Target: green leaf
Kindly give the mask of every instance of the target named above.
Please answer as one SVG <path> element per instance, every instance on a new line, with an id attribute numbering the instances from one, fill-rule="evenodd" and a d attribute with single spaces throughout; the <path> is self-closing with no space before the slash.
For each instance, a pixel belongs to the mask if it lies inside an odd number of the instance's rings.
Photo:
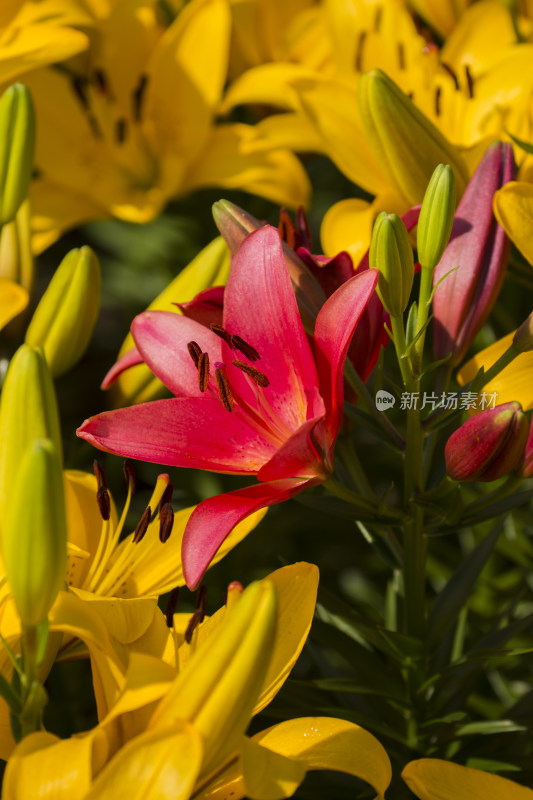
<path id="1" fill-rule="evenodd" d="M 498 539 L 503 526 L 501 522 L 491 531 L 469 555 L 452 576 L 446 585 L 436 597 L 430 612 L 428 622 L 428 643 L 431 648 L 441 641 L 444 633 L 456 620 L 461 609 L 465 605 L 477 579 L 488 560 Z"/>
<path id="2" fill-rule="evenodd" d="M 0 694 L 6 702 L 13 714 L 20 714 L 22 708 L 21 699 L 3 675 L 0 674 Z"/>
<path id="3" fill-rule="evenodd" d="M 528 154 L 533 154 L 533 144 L 520 139 L 511 134 L 507 132 L 509 136 L 514 143 Z"/>
<path id="4" fill-rule="evenodd" d="M 469 723 L 460 728 L 456 732 L 456 736 L 465 736 L 481 734 L 486 735 L 526 731 L 527 727 L 519 724 L 511 720 L 489 720 Z"/>

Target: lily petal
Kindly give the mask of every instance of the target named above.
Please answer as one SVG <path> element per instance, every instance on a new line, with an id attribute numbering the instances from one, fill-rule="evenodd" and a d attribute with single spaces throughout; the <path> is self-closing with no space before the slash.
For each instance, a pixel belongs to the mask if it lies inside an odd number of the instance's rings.
<path id="1" fill-rule="evenodd" d="M 255 485 L 210 498 L 199 504 L 191 516 L 184 535 L 182 547 L 182 558 L 184 577 L 189 588 L 196 588 L 215 554 L 224 540 L 237 524 L 253 512 L 289 499 L 310 484 L 308 480 L 287 479 Z"/>
<path id="2" fill-rule="evenodd" d="M 36 732 L 24 738 L 15 750 L 8 763 L 4 778 L 2 796 L 7 800 L 24 800 L 30 797 L 38 797 L 44 800 L 70 800 L 74 797 L 85 798 L 91 782 L 93 735 L 78 736 L 62 740 L 47 732 Z"/>
<path id="3" fill-rule="evenodd" d="M 6 278 L 0 278 L 0 329 L 2 328 L 22 311 L 25 309 L 29 301 L 29 295 L 26 289 L 14 282 Z"/>
<path id="4" fill-rule="evenodd" d="M 257 480 L 266 482 L 286 478 L 305 477 L 311 480 L 316 477 L 319 481 L 324 480 L 325 472 L 321 454 L 323 449 L 320 439 L 321 429 L 325 414 L 325 409 L 317 390 L 315 391 L 321 406 L 321 413 L 306 422 L 276 451 L 272 457 L 257 473 Z"/>
<path id="5" fill-rule="evenodd" d="M 264 390 L 264 396 L 276 418 L 284 422 L 290 432 L 295 430 L 307 419 L 307 394 L 317 383 L 316 370 L 289 276 L 278 231 L 270 226 L 265 226 L 253 232 L 245 239 L 234 258 L 225 293 L 224 322 L 226 329 L 241 336 L 258 351 L 261 357 L 257 367 L 268 377 L 271 385 Z M 250 395 L 249 383 L 241 373 L 235 376 L 232 371 L 230 380 L 247 399 Z"/>
<path id="6" fill-rule="evenodd" d="M 144 361 L 156 376 L 178 397 L 202 397 L 198 384 L 197 370 L 187 349 L 187 344 L 192 341 L 197 342 L 203 352 L 208 352 L 212 361 L 222 361 L 221 339 L 210 330 L 194 320 L 172 312 L 154 310 L 142 313 L 134 319 L 131 328 L 135 343 Z"/>
<path id="7" fill-rule="evenodd" d="M 326 406 L 326 415 L 325 424 L 329 443 L 333 444 L 342 419 L 344 396 L 344 368 L 347 352 L 354 332 L 363 313 L 375 290 L 378 276 L 376 270 L 365 270 L 344 283 L 325 303 L 318 315 L 314 333 L 315 354 L 320 384 L 320 391 Z"/>
<path id="8" fill-rule="evenodd" d="M 209 395 L 201 398 L 176 398 L 160 400 L 103 413 L 86 420 L 76 433 L 99 449 L 126 457 L 174 466 L 191 467 L 229 473 L 256 473 L 275 451 L 275 447 L 249 426 L 246 416 L 237 409 L 231 414 L 226 411 L 218 398 Z"/>
<path id="9" fill-rule="evenodd" d="M 113 800 L 117 797 L 127 797 L 131 800 L 158 800 L 164 797 L 171 797 L 175 800 L 189 800 L 202 762 L 203 748 L 201 738 L 193 726 L 183 721 L 179 720 L 172 725 L 162 730 L 150 731 L 128 742 L 99 774 L 85 800 Z"/>
<path id="10" fill-rule="evenodd" d="M 497 219 L 514 243 L 529 262 L 533 265 L 533 244 L 531 234 L 533 226 L 533 184 L 524 182 L 511 181 L 496 192 L 494 199 L 494 212 Z"/>
<path id="11" fill-rule="evenodd" d="M 105 390 L 109 388 L 125 370 L 129 369 L 134 366 L 145 363 L 140 351 L 135 347 L 133 347 L 120 358 L 118 360 L 106 374 L 101 384 L 101 389 Z"/>
<path id="12" fill-rule="evenodd" d="M 476 769 L 437 759 L 426 758 L 408 763 L 402 773 L 402 777 L 413 793 L 422 800 L 486 800 L 533 800 L 533 791 L 505 778 Z"/>

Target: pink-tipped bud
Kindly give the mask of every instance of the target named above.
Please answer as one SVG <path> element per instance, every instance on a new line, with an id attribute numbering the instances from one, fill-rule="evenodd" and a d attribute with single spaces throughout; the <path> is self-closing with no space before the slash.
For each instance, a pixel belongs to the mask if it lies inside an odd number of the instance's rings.
<path id="1" fill-rule="evenodd" d="M 468 185 L 455 214 L 450 241 L 434 273 L 434 287 L 433 309 L 435 322 L 434 335 L 434 353 L 436 361 L 451 355 L 451 364 L 460 364 L 474 338 L 486 320 L 499 294 L 506 270 L 509 250 L 509 243 L 502 227 L 497 223 L 492 210 L 493 198 L 496 191 L 513 178 L 515 169 L 511 145 L 495 141 L 488 149 Z"/>
<path id="2" fill-rule="evenodd" d="M 519 476 L 525 478 L 529 478 L 533 477 L 533 425 L 531 425 L 521 463 L 517 471 Z"/>
<path id="3" fill-rule="evenodd" d="M 446 469 L 449 476 L 458 481 L 476 481 L 489 482 L 503 477 L 518 467 L 522 461 L 529 433 L 529 422 L 519 403 L 513 401 L 483 411 L 467 420 L 449 439 L 445 448 Z"/>

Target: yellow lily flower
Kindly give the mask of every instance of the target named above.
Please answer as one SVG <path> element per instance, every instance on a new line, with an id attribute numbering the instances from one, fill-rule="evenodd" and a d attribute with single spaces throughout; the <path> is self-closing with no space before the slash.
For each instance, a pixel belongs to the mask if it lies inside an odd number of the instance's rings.
<path id="1" fill-rule="evenodd" d="M 533 790 L 508 779 L 480 770 L 437 759 L 426 758 L 411 762 L 403 770 L 402 777 L 413 793 L 421 800 L 486 800 L 533 800 Z"/>
<path id="2" fill-rule="evenodd" d="M 257 584 L 252 584 L 242 595 L 235 586 L 228 592 L 228 605 L 194 631 L 191 646 L 184 642 L 179 648 L 180 671 L 177 676 L 168 663 L 143 653 L 132 653 L 123 690 L 115 706 L 92 732 L 64 741 L 45 733 L 31 734 L 16 749 L 7 766 L 4 782 L 4 800 L 13 800 L 38 794 L 43 800 L 67 797 L 67 788 L 82 800 L 111 797 L 119 791 L 133 798 L 149 797 L 200 798 L 245 797 L 262 799 L 291 796 L 310 769 L 336 769 L 366 779 L 382 799 L 391 779 L 390 760 L 374 736 L 349 722 L 328 718 L 305 718 L 281 723 L 248 740 L 243 734 L 251 715 L 264 707 L 283 682 L 305 641 L 313 613 L 318 575 L 315 566 L 300 563 L 281 569 Z M 119 729 L 123 741 L 116 752 L 109 747 L 117 745 Z M 64 775 L 67 758 L 69 775 Z"/>
<path id="3" fill-rule="evenodd" d="M 34 214 L 35 244 L 38 251 L 49 245 L 62 231 L 80 222 L 112 216 L 139 224 L 154 219 L 170 199 L 205 186 L 239 187 L 291 206 L 308 201 L 309 182 L 298 160 L 290 152 L 270 147 L 253 127 L 242 124 L 215 125 L 215 116 L 226 78 L 231 19 L 226 0 L 193 0 L 185 5 L 170 26 L 164 27 L 151 0 L 112 3 L 108 15 L 100 20 L 85 58 L 70 63 L 67 70 L 41 69 L 27 77 L 39 120 L 36 161 L 39 174 L 30 192 Z"/>
<path id="4" fill-rule="evenodd" d="M 88 45 L 88 37 L 73 27 L 91 24 L 91 19 L 81 5 L 60 0 L 4 0 L 0 8 L 0 84 L 4 84 L 29 71 L 45 65 L 62 61 L 84 50 Z"/>

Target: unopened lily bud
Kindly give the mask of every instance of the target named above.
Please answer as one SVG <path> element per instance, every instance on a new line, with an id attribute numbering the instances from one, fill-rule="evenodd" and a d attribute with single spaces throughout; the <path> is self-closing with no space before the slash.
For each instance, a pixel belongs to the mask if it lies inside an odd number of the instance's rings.
<path id="1" fill-rule="evenodd" d="M 381 212 L 378 216 L 374 225 L 369 254 L 369 267 L 377 270 L 379 274 L 377 292 L 386 310 L 393 316 L 401 316 L 408 305 L 414 278 L 414 257 L 407 230 L 402 220 L 397 215 Z"/>
<path id="2" fill-rule="evenodd" d="M 483 411 L 467 420 L 449 439 L 445 448 L 446 469 L 449 476 L 458 481 L 478 481 L 487 482 L 499 479 L 519 467 L 523 457 L 529 432 L 529 422 L 519 403 L 513 401 Z"/>
<path id="3" fill-rule="evenodd" d="M 66 526 L 62 471 L 58 452 L 49 439 L 36 439 L 23 453 L 22 462 L 13 482 L 5 517 L 2 539 L 2 553 L 6 574 L 17 610 L 23 626 L 36 626 L 45 621 L 59 591 L 63 586 L 66 569 Z"/>
<path id="4" fill-rule="evenodd" d="M 21 455 L 35 438 L 46 438 L 52 440 L 61 461 L 61 437 L 56 398 L 52 379 L 42 352 L 38 349 L 25 344 L 18 349 L 11 361 L 2 390 L 0 401 L 0 451 L 2 455 L 0 459 L 0 519 L 2 519 L 9 504 L 13 485 L 21 460 Z"/>
<path id="5" fill-rule="evenodd" d="M 533 477 L 533 425 L 530 425 L 530 429 L 521 463 L 517 471 L 520 476 L 524 478 L 529 478 Z"/>
<path id="6" fill-rule="evenodd" d="M 433 275 L 434 351 L 435 361 L 449 357 L 452 365 L 460 363 L 474 338 L 486 320 L 499 294 L 505 274 L 510 245 L 502 227 L 497 222 L 493 213 L 493 199 L 496 191 L 513 178 L 515 169 L 512 148 L 508 143 L 495 142 L 487 150 L 475 172 L 459 204 L 455 215 L 450 241 Z"/>
<path id="7" fill-rule="evenodd" d="M 35 311 L 26 333 L 25 340 L 27 344 L 41 347 L 43 351 L 52 375 L 56 377 L 65 373 L 80 359 L 89 344 L 99 312 L 101 276 L 99 262 L 91 248 L 86 246 L 70 251 L 64 258 L 54 274 Z"/>
<path id="8" fill-rule="evenodd" d="M 407 206 L 413 206 L 421 202 L 434 169 L 440 163 L 450 164 L 455 174 L 458 193 L 462 194 L 468 180 L 468 170 L 460 153 L 385 73 L 377 68 L 361 75 L 359 81 L 359 105 L 364 126 L 368 135 L 368 140 L 375 154 L 386 179 L 405 200 Z"/>
<path id="9" fill-rule="evenodd" d="M 205 748 L 202 772 L 207 772 L 233 751 L 248 725 L 251 714 L 261 690 L 269 664 L 275 632 L 277 599 L 274 585 L 268 579 L 251 584 L 227 609 L 222 622 L 196 650 L 153 715 L 148 726 L 152 730 L 172 725 L 177 718 L 189 721 L 202 736 Z"/>
<path id="10" fill-rule="evenodd" d="M 435 170 L 428 185 L 421 207 L 417 231 L 417 243 L 418 257 L 422 268 L 434 269 L 440 260 L 447 244 L 451 233 L 455 210 L 455 178 L 452 168 L 448 165 L 439 164 Z"/>
<path id="11" fill-rule="evenodd" d="M 28 89 L 21 84 L 14 84 L 4 92 L 0 100 L 0 226 L 13 220 L 20 205 L 26 197 L 32 173 L 35 142 L 35 116 L 32 99 Z"/>
<path id="12" fill-rule="evenodd" d="M 19 208 L 13 220 L 2 227 L 0 234 L 0 276 L 16 282 L 26 290 L 30 295 L 33 291 L 35 273 L 34 262 L 31 245 L 31 230 L 30 223 L 31 219 L 30 204 L 27 198 Z"/>
<path id="13" fill-rule="evenodd" d="M 515 349 L 521 353 L 528 352 L 533 350 L 533 311 L 517 330 L 514 335 L 512 342 Z"/>

